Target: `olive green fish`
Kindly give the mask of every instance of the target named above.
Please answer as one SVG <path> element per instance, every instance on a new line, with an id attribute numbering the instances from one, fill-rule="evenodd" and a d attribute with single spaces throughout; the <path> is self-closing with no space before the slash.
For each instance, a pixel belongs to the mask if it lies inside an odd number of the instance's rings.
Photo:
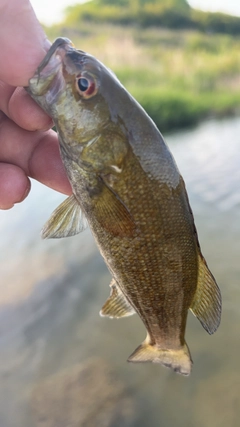
<path id="1" fill-rule="evenodd" d="M 113 318 L 118 318 L 138 313 L 147 330 L 147 338 L 129 357 L 129 362 L 155 362 L 166 366 L 183 375 L 190 374 L 192 363 L 190 353 L 184 338 L 188 311 L 190 309 L 208 333 L 212 334 L 219 327 L 221 312 L 221 297 L 219 289 L 201 253 L 193 217 L 184 183 L 173 158 L 158 129 L 146 113 L 121 84 L 113 73 L 94 57 L 80 50 L 76 50 L 68 39 L 58 38 L 53 44 L 26 89 L 36 101 L 53 119 L 59 136 L 61 156 L 71 184 L 73 193 L 53 213 L 43 230 L 43 238 L 72 236 L 82 231 L 88 223 L 111 274 L 110 295 L 99 314 Z"/>

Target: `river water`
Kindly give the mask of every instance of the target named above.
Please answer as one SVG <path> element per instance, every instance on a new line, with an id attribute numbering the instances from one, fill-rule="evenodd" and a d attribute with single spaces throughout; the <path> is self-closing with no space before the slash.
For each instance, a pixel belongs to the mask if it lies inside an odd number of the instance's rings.
<path id="1" fill-rule="evenodd" d="M 44 241 L 40 237 L 40 230 L 54 208 L 63 200 L 63 196 L 33 181 L 31 193 L 26 201 L 10 210 L 0 212 L 0 378 L 0 427 L 74 427 L 86 426 L 183 427 L 239 427 L 240 409 L 240 370 L 239 366 L 240 342 L 240 118 L 219 121 L 208 121 L 193 129 L 165 136 L 186 183 L 203 253 L 221 289 L 223 297 L 223 313 L 221 326 L 215 335 L 209 336 L 194 317 L 189 313 L 186 337 L 194 363 L 191 377 L 182 377 L 159 365 L 126 363 L 126 359 L 145 337 L 144 327 L 137 316 L 118 320 L 112 320 L 99 317 L 99 312 L 109 293 L 110 276 L 88 229 L 78 236 L 65 239 Z"/>

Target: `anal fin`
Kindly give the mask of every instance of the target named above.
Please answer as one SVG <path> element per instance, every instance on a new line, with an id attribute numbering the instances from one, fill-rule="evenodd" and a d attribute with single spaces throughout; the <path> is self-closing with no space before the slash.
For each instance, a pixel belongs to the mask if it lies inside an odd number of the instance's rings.
<path id="1" fill-rule="evenodd" d="M 220 323 L 221 317 L 221 294 L 217 284 L 207 265 L 205 260 L 199 252 L 198 259 L 198 280 L 196 292 L 193 299 L 190 309 L 194 315 L 198 318 L 204 328 L 209 334 L 213 334 L 217 329 Z"/>
<path id="2" fill-rule="evenodd" d="M 42 238 L 58 238 L 76 235 L 82 231 L 87 227 L 87 221 L 75 196 L 72 194 L 59 205 L 53 212 L 50 218 L 47 222 L 43 228 L 42 233 Z"/>
<path id="3" fill-rule="evenodd" d="M 133 308 L 117 285 L 114 279 L 113 279 L 110 284 L 111 290 L 110 296 L 109 297 L 103 306 L 100 312 L 100 315 L 104 317 L 114 318 L 118 318 L 130 316 L 134 314 L 135 312 L 134 308 Z"/>

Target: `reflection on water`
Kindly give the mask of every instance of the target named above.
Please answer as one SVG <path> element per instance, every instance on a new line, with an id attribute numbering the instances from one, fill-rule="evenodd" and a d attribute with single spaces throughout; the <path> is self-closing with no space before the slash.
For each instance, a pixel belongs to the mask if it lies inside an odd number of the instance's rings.
<path id="1" fill-rule="evenodd" d="M 167 136 L 167 141 L 170 146 L 185 180 L 194 213 L 203 252 L 221 288 L 223 296 L 223 318 L 219 331 L 213 336 L 208 336 L 196 319 L 189 315 L 187 333 L 187 341 L 190 347 L 194 363 L 192 374 L 189 378 L 183 378 L 160 366 L 148 364 L 133 365 L 125 362 L 128 356 L 145 337 L 144 327 L 138 317 L 116 320 L 102 319 L 98 314 L 109 293 L 110 276 L 100 256 L 89 231 L 68 239 L 42 241 L 38 233 L 53 209 L 62 201 L 64 197 L 34 182 L 32 192 L 26 201 L 9 212 L 0 212 L 0 270 L 1 282 L 0 305 L 0 427 L 59 427 L 102 426 L 203 427 L 239 426 L 240 412 L 240 376 L 239 365 L 240 343 L 239 335 L 240 311 L 240 259 L 240 119 L 233 119 L 220 122 L 212 121 L 203 124 L 196 129 Z"/>

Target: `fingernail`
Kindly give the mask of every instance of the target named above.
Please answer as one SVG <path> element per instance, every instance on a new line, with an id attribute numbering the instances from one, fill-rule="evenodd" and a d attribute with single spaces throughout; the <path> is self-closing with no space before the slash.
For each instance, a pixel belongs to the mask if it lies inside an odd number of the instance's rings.
<path id="1" fill-rule="evenodd" d="M 53 128 L 54 124 L 52 119 L 51 118 L 48 122 L 48 125 L 47 125 L 40 129 L 40 130 L 44 132 L 49 130 L 49 129 Z"/>
<path id="2" fill-rule="evenodd" d="M 20 203 L 27 197 L 29 193 L 31 188 L 31 183 L 29 179 L 29 185 L 27 187 L 20 200 L 17 202 L 15 203 Z"/>

